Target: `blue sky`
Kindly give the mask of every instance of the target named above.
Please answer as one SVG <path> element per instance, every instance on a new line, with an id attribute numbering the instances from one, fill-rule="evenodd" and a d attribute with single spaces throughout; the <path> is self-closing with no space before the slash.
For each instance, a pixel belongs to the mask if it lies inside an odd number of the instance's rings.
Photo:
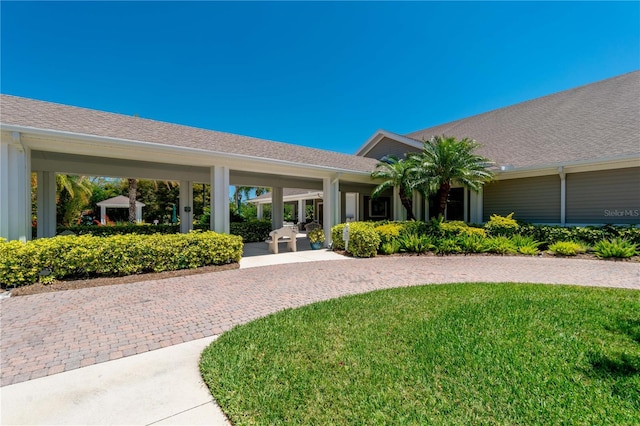
<path id="1" fill-rule="evenodd" d="M 349 153 L 354 153 L 379 127 L 402 134 L 640 69 L 640 2 L 414 2 L 398 3 L 376 2 L 189 2 L 1 2 L 1 23 L 0 91 L 10 94 L 228 132 Z"/>

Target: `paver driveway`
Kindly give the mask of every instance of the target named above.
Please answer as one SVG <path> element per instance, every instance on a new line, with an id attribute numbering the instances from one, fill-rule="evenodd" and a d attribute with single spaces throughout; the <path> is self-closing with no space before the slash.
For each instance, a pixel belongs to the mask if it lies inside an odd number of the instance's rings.
<path id="1" fill-rule="evenodd" d="M 618 287 L 640 289 L 640 263 L 547 258 L 475 256 L 433 257 L 415 256 L 299 263 L 235 270 L 114 286 L 101 287 L 4 299 L 0 302 L 1 314 L 1 386 L 8 385 L 222 333 L 232 327 L 280 310 L 345 295 L 386 288 L 421 284 L 481 281 L 498 282 L 507 281 Z"/>

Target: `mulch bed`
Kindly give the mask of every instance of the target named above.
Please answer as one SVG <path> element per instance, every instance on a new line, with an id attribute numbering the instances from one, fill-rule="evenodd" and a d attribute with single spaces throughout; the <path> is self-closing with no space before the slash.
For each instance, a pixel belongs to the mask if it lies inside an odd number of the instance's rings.
<path id="1" fill-rule="evenodd" d="M 11 290 L 11 297 L 28 295 L 51 292 L 103 286 L 125 284 L 151 280 L 158 280 L 167 278 L 178 277 L 236 269 L 240 268 L 238 263 L 231 263 L 231 264 L 207 266 L 194 269 L 186 269 L 171 271 L 167 271 L 156 273 L 147 273 L 143 274 L 118 277 L 104 277 L 87 279 L 69 280 L 62 280 L 47 285 L 39 283 L 16 288 Z"/>

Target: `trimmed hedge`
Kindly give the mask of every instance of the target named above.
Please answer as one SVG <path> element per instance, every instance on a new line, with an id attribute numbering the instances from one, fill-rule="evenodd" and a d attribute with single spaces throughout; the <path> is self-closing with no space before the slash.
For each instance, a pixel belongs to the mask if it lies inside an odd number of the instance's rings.
<path id="1" fill-rule="evenodd" d="M 270 220 L 258 220 L 254 221 L 233 223 L 230 224 L 230 234 L 241 236 L 244 242 L 262 242 L 268 239 L 269 234 L 272 230 L 272 225 Z"/>
<path id="2" fill-rule="evenodd" d="M 157 233 L 164 234 L 174 234 L 180 232 L 180 225 L 158 224 L 159 225 L 143 224 L 122 224 L 124 225 L 104 226 L 89 225 L 59 226 L 56 229 L 56 233 L 60 234 L 65 231 L 70 231 L 77 235 L 107 236 L 133 234 L 148 235 Z"/>
<path id="3" fill-rule="evenodd" d="M 1 287 L 26 285 L 38 282 L 51 282 L 57 279 L 105 276 L 117 276 L 193 268 L 237 262 L 241 259 L 243 244 L 241 238 L 237 236 L 198 231 L 187 234 L 120 235 L 104 237 L 88 235 L 44 238 L 24 243 L 17 241 L 0 241 L 0 283 Z"/>
<path id="4" fill-rule="evenodd" d="M 176 224 L 160 224 L 156 225 L 146 224 L 132 225 L 134 224 L 126 224 L 122 225 L 108 226 L 82 225 L 64 227 L 60 226 L 56 228 L 57 235 L 65 231 L 70 231 L 77 235 L 111 236 L 116 235 L 139 234 L 139 235 L 166 234 L 176 234 L 180 232 L 180 225 Z M 230 234 L 241 236 L 244 242 L 257 242 L 266 240 L 271 229 L 271 222 L 267 220 L 256 220 L 247 222 L 232 222 L 230 225 Z M 209 231 L 209 224 L 194 224 L 194 230 Z"/>
<path id="5" fill-rule="evenodd" d="M 533 237 L 535 240 L 543 242 L 544 246 L 549 246 L 557 242 L 565 241 L 578 240 L 590 245 L 594 245 L 602 240 L 611 240 L 617 238 L 625 239 L 633 244 L 640 245 L 640 228 L 633 226 L 623 226 L 607 225 L 600 227 L 593 226 L 581 227 L 568 227 L 545 225 L 537 225 L 525 224 L 520 226 L 519 230 L 519 234 Z"/>

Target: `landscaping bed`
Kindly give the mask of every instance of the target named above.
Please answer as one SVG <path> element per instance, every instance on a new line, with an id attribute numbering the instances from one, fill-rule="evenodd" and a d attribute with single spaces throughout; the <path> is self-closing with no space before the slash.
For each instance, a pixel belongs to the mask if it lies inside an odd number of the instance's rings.
<path id="1" fill-rule="evenodd" d="M 56 281 L 50 284 L 46 284 L 38 283 L 20 287 L 10 290 L 11 297 L 31 295 L 35 294 L 95 287 L 111 285 L 127 284 L 132 283 L 193 275 L 237 269 L 239 268 L 239 263 L 232 263 L 228 264 L 206 266 L 193 269 L 183 269 L 179 270 L 114 277 L 105 277 L 84 279 Z"/>

